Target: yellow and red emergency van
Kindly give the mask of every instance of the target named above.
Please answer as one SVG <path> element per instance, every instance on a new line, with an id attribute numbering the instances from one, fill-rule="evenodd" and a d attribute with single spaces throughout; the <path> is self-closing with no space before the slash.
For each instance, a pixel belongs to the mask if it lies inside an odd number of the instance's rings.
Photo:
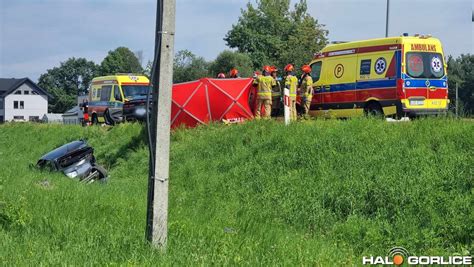
<path id="1" fill-rule="evenodd" d="M 314 116 L 347 117 L 358 115 L 368 114 L 403 117 L 430 114 L 446 114 L 448 107 L 448 90 L 447 71 L 441 41 L 428 35 L 416 35 L 376 39 L 328 45 L 320 53 L 316 54 L 311 62 L 314 91 L 310 114 Z"/>
<path id="2" fill-rule="evenodd" d="M 150 90 L 150 83 L 148 78 L 144 76 L 131 74 L 118 74 L 116 75 L 97 77 L 93 79 L 91 87 L 89 91 L 88 106 L 88 112 L 90 120 L 93 124 L 102 123 L 113 124 L 118 121 L 134 119 L 144 119 L 146 112 L 146 102 L 147 96 Z"/>

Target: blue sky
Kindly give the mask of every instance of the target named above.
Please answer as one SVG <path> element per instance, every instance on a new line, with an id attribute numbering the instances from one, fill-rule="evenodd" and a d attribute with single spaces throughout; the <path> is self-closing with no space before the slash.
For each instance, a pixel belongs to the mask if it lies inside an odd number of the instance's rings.
<path id="1" fill-rule="evenodd" d="M 0 0 L 0 77 L 29 77 L 35 80 L 44 72 L 70 57 L 84 57 L 99 63 L 106 55 L 108 51 L 120 46 L 127 46 L 133 51 L 143 50 L 144 63 L 153 56 L 156 1 L 148 0 Z M 412 33 L 430 33 L 442 40 L 447 54 L 457 55 L 474 52 L 474 27 L 471 21 L 471 12 L 474 0 L 391 0 L 390 35 L 399 35 L 404 32 Z M 177 0 L 177 9 L 176 50 L 187 49 L 209 60 L 214 59 L 219 52 L 226 48 L 223 38 L 232 25 L 237 22 L 241 8 L 245 7 L 247 0 Z M 329 37 L 331 41 L 347 41 L 370 38 L 381 37 L 385 35 L 385 0 L 307 0 L 310 14 L 317 18 L 330 32 Z"/>

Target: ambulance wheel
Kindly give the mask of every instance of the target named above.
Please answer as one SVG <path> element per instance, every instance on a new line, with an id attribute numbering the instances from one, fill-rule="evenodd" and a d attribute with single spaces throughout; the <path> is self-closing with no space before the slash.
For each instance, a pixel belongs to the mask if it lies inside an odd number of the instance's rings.
<path id="1" fill-rule="evenodd" d="M 99 124 L 97 114 L 93 113 L 95 114 L 92 114 L 92 121 L 91 119 L 92 125 L 97 125 Z"/>
<path id="2" fill-rule="evenodd" d="M 105 112 L 104 117 L 105 119 L 105 123 L 108 125 L 113 125 L 111 126 L 115 125 L 115 122 L 111 116 L 109 111 L 108 108 Z"/>
<path id="3" fill-rule="evenodd" d="M 380 118 L 384 116 L 383 110 L 380 104 L 376 102 L 370 102 L 365 109 L 365 113 L 367 116 Z"/>

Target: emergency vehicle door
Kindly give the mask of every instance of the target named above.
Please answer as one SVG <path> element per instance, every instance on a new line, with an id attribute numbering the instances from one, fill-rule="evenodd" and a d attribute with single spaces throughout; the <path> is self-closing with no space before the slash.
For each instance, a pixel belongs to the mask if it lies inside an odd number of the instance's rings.
<path id="1" fill-rule="evenodd" d="M 312 104 L 319 105 L 317 106 L 321 107 L 322 101 L 322 94 L 325 90 L 325 79 L 322 70 L 322 61 L 317 61 L 311 65 L 312 70 L 311 75 L 311 76 L 313 80 L 313 87 L 314 91 L 312 100 Z"/>

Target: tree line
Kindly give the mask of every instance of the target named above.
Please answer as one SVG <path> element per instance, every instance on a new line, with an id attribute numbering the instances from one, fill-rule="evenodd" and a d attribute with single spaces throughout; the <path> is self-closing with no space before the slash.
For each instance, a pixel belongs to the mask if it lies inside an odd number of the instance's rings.
<path id="1" fill-rule="evenodd" d="M 327 42 L 327 32 L 319 22 L 308 14 L 306 0 L 301 0 L 292 7 L 290 5 L 290 0 L 257 0 L 255 4 L 249 3 L 237 22 L 232 27 L 226 35 L 224 39 L 228 47 L 235 51 L 227 50 L 220 53 L 214 61 L 207 61 L 202 57 L 198 56 L 187 50 L 177 51 L 174 63 L 174 75 L 173 79 L 175 83 L 190 81 L 204 77 L 214 77 L 219 73 L 227 73 L 233 68 L 237 68 L 242 77 L 251 77 L 254 71 L 261 69 L 262 65 L 274 65 L 282 69 L 286 64 L 291 63 L 299 66 L 311 59 L 313 53 L 323 48 Z M 150 76 L 152 61 L 143 68 L 135 54 L 129 49 L 125 47 L 120 47 L 110 52 L 99 65 L 92 61 L 82 58 L 71 58 L 63 62 L 59 66 L 49 70 L 40 76 L 38 85 L 52 94 L 54 98 L 50 100 L 49 109 L 52 112 L 62 113 L 76 104 L 76 98 L 79 93 L 86 92 L 92 79 L 97 76 L 108 75 L 119 73 L 141 73 Z"/>
<path id="2" fill-rule="evenodd" d="M 190 81 L 205 77 L 216 77 L 219 72 L 227 75 L 232 68 L 237 68 L 242 77 L 251 77 L 254 71 L 261 69 L 263 65 L 273 65 L 281 70 L 287 64 L 291 63 L 296 66 L 300 66 L 306 63 L 313 57 L 313 53 L 320 51 L 327 43 L 328 30 L 308 13 L 306 0 L 300 0 L 292 7 L 289 0 L 257 0 L 255 4 L 248 3 L 245 9 L 241 10 L 241 16 L 224 37 L 226 44 L 231 50 L 222 51 L 215 60 L 209 61 L 187 50 L 177 51 L 174 61 L 174 83 Z M 144 68 L 135 54 L 129 49 L 125 47 L 120 47 L 109 52 L 102 62 L 98 64 L 83 58 L 71 58 L 40 76 L 38 85 L 52 94 L 54 98 L 50 100 L 49 111 L 61 113 L 76 105 L 76 98 L 79 93 L 86 92 L 92 79 L 97 76 L 108 75 L 119 73 L 135 73 L 150 76 L 153 62 L 149 61 Z M 454 103 L 454 83 L 459 85 L 460 98 L 464 112 L 473 114 L 474 110 L 474 55 L 463 55 L 455 59 L 450 57 L 448 61 L 451 103 Z"/>

